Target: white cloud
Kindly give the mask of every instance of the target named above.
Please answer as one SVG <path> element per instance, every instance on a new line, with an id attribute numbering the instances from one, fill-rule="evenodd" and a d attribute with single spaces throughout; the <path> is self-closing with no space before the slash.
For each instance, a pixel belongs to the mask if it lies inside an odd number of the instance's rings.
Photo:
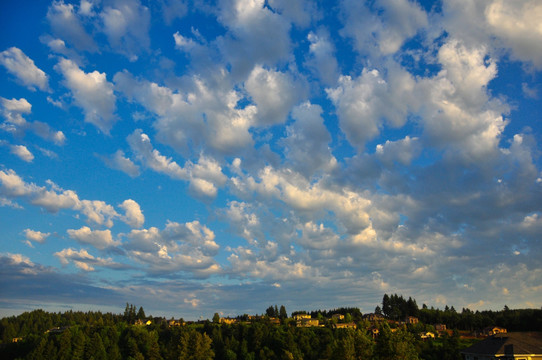
<path id="1" fill-rule="evenodd" d="M 52 129 L 48 124 L 39 121 L 35 121 L 29 124 L 29 128 L 37 135 L 45 140 L 54 142 L 57 145 L 63 145 L 66 141 L 66 137 L 62 131 L 56 131 Z"/>
<path id="2" fill-rule="evenodd" d="M 81 20 L 77 15 L 76 10 L 73 4 L 65 4 L 63 0 L 58 1 L 54 1 L 49 8 L 47 14 L 47 18 L 55 35 L 69 42 L 73 46 L 79 50 L 94 52 L 98 50 L 98 47 L 92 38 L 85 29 Z"/>
<path id="3" fill-rule="evenodd" d="M 10 152 L 15 155 L 19 157 L 22 160 L 26 162 L 32 162 L 34 158 L 34 155 L 28 150 L 26 146 L 22 145 L 11 145 L 10 148 Z"/>
<path id="4" fill-rule="evenodd" d="M 135 154 L 138 160 L 145 166 L 157 172 L 163 173 L 175 179 L 187 179 L 188 177 L 187 171 L 180 166 L 174 161 L 171 158 L 161 155 L 159 151 L 153 148 L 149 137 L 140 129 L 136 129 L 132 134 L 128 136 L 127 140 L 132 150 Z"/>
<path id="5" fill-rule="evenodd" d="M 227 35 L 219 40 L 219 47 L 228 61 L 232 66 L 232 75 L 244 77 L 256 64 L 262 64 L 273 68 L 276 62 L 287 59 L 291 49 L 289 34 L 291 24 L 278 14 L 265 7 L 263 0 L 223 0 L 221 4 L 218 20 L 227 27 L 229 31 Z"/>
<path id="6" fill-rule="evenodd" d="M 268 2 L 271 7 L 279 12 L 283 16 L 289 19 L 293 23 L 301 27 L 305 27 L 310 25 L 311 20 L 319 17 L 317 6 L 312 1 L 302 0 L 298 1 L 278 0 L 269 0 Z"/>
<path id="7" fill-rule="evenodd" d="M 25 183 L 23 179 L 18 176 L 13 170 L 10 169 L 6 171 L 0 170 L 0 181 L 2 184 L 2 188 L 0 188 L 3 194 L 9 197 L 17 197 L 26 196 L 36 191 L 36 186 L 32 184 Z"/>
<path id="8" fill-rule="evenodd" d="M 295 120 L 293 124 L 287 127 L 287 136 L 282 141 L 285 146 L 285 155 L 295 171 L 299 172 L 308 177 L 313 176 L 319 169 L 326 173 L 333 170 L 337 165 L 337 161 L 331 152 L 329 145 L 331 141 L 331 136 L 325 125 L 322 116 L 322 107 L 307 102 L 295 107 L 292 112 L 292 118 Z"/>
<path id="9" fill-rule="evenodd" d="M 410 165 L 413 159 L 417 158 L 422 150 L 422 148 L 418 138 L 412 138 L 407 135 L 404 139 L 393 141 L 386 140 L 385 144 L 380 144 L 376 146 L 376 156 L 387 165 L 390 166 L 396 161 L 404 165 Z"/>
<path id="10" fill-rule="evenodd" d="M 371 70 L 364 69 L 361 75 L 356 80 L 349 76 L 340 76 L 337 89 L 325 89 L 328 96 L 335 106 L 342 130 L 351 144 L 359 149 L 363 149 L 365 143 L 380 134 L 380 130 L 386 120 L 388 124 L 394 127 L 399 127 L 405 124 L 409 112 L 414 110 L 419 102 L 412 93 L 416 83 L 410 74 L 399 68 L 391 66 L 388 75 L 389 83 L 377 69 Z"/>
<path id="11" fill-rule="evenodd" d="M 145 218 L 138 203 L 132 199 L 128 199 L 118 206 L 125 210 L 124 222 L 125 222 L 133 228 L 138 228 L 144 225 Z"/>
<path id="12" fill-rule="evenodd" d="M 101 157 L 102 159 L 108 167 L 119 170 L 127 174 L 131 177 L 134 178 L 140 175 L 140 168 L 135 164 L 128 158 L 126 158 L 124 152 L 121 150 L 119 150 L 110 156 L 105 156 Z"/>
<path id="13" fill-rule="evenodd" d="M 104 225 L 107 227 L 113 227 L 113 219 L 121 216 L 115 211 L 114 207 L 101 200 L 81 200 L 75 207 L 75 209 L 79 210 L 85 215 L 90 222 L 100 225 Z M 123 218 L 123 221 L 131 223 L 134 220 L 130 218 Z"/>
<path id="14" fill-rule="evenodd" d="M 89 227 L 85 226 L 79 229 L 68 229 L 67 232 L 70 237 L 75 240 L 82 244 L 86 244 L 91 245 L 97 249 L 102 250 L 112 247 L 120 245 L 120 241 L 114 241 L 110 229 L 104 230 L 91 230 Z"/>
<path id="15" fill-rule="evenodd" d="M 375 57 L 391 55 L 397 52 L 406 40 L 414 36 L 422 28 L 428 25 L 427 15 L 416 2 L 412 2 L 408 0 L 379 0 L 375 1 L 371 8 L 364 2 L 353 0 L 342 1 L 342 10 L 345 16 L 343 36 L 352 37 L 355 41 L 354 46 L 357 51 L 363 54 L 367 54 Z M 382 16 L 376 16 L 374 12 L 379 12 Z"/>
<path id="16" fill-rule="evenodd" d="M 27 183 L 22 179 L 12 170 L 4 171 L 0 170 L 0 194 L 10 198 L 17 198 L 21 197 L 25 198 L 34 205 L 42 207 L 51 213 L 55 213 L 63 209 L 70 209 L 81 213 L 86 216 L 88 223 L 109 227 L 113 227 L 113 220 L 119 219 L 131 226 L 141 226 L 144 219 L 138 204 L 134 201 L 129 199 L 123 202 L 120 207 L 127 213 L 123 216 L 119 215 L 114 207 L 101 200 L 90 200 L 80 199 L 75 191 L 71 190 L 64 190 L 48 179 L 47 183 L 49 188 Z"/>
<path id="17" fill-rule="evenodd" d="M 183 51 L 189 52 L 194 49 L 197 45 L 192 39 L 185 37 L 182 35 L 177 31 L 173 36 L 174 37 L 175 45 L 176 48 Z"/>
<path id="18" fill-rule="evenodd" d="M 230 155 L 245 149 L 253 143 L 249 130 L 253 123 L 256 107 L 249 105 L 242 108 L 237 107 L 241 96 L 239 92 L 231 89 L 231 85 L 225 72 L 221 71 L 215 78 L 211 77 L 208 83 L 199 76 L 189 78 L 183 92 L 176 92 L 167 87 L 160 86 L 155 83 L 137 80 L 130 74 L 126 72 L 116 74 L 114 78 L 117 89 L 122 92 L 131 100 L 135 100 L 149 110 L 157 115 L 159 119 L 153 124 L 158 132 L 157 137 L 159 141 L 168 145 L 181 153 L 186 153 L 190 150 L 206 146 L 206 152 Z"/>
<path id="19" fill-rule="evenodd" d="M 234 248 L 234 253 L 227 258 L 232 267 L 232 271 L 241 278 L 249 276 L 253 278 L 262 279 L 272 282 L 281 281 L 281 282 L 292 281 L 313 281 L 318 275 L 310 266 L 301 261 L 297 261 L 286 256 L 280 256 L 274 259 L 268 259 L 247 249 L 242 247 Z"/>
<path id="20" fill-rule="evenodd" d="M 526 0 L 510 2 L 501 0 L 496 0 L 488 4 L 485 10 L 485 19 L 489 25 L 490 31 L 501 39 L 506 47 L 511 48 L 513 57 L 523 61 L 532 62 L 534 66 L 541 70 L 542 67 L 542 50 L 539 45 L 542 41 L 542 30 L 540 27 L 540 19 L 542 16 L 542 4 L 536 0 Z"/>
<path id="21" fill-rule="evenodd" d="M 78 106 L 82 108 L 85 114 L 85 121 L 94 125 L 100 129 L 103 133 L 108 134 L 113 125 L 118 120 L 114 113 L 116 108 L 116 97 L 113 92 L 113 84 L 108 82 L 106 78 L 106 74 L 95 71 L 90 73 L 86 73 L 82 70 L 73 62 L 67 59 L 63 59 L 54 67 L 65 77 L 65 84 L 71 91 L 73 98 Z"/>
<path id="22" fill-rule="evenodd" d="M 23 98 L 19 99 L 13 99 L 9 100 L 2 97 L 0 97 L 2 108 L 2 114 L 6 121 L 7 122 L 3 124 L 2 128 L 7 131 L 14 132 L 20 131 L 20 129 L 24 128 L 27 124 L 26 120 L 23 118 L 23 114 L 31 114 L 31 104 L 27 100 Z"/>
<path id="23" fill-rule="evenodd" d="M 460 39 L 470 46 L 479 46 L 483 44 L 490 46 L 490 53 L 494 56 L 503 55 L 503 49 L 510 54 L 512 58 L 532 65 L 539 70 L 542 66 L 542 52 L 538 45 L 542 39 L 542 31 L 539 27 L 539 19 L 542 12 L 542 5 L 537 0 L 521 0 L 510 2 L 499 0 L 494 0 L 481 2 L 474 0 L 443 1 L 443 13 L 442 20 L 444 28 L 452 37 Z"/>
<path id="24" fill-rule="evenodd" d="M 0 126 L 1 128 L 16 135 L 24 136 L 26 130 L 30 130 L 40 137 L 48 141 L 52 141 L 57 145 L 64 145 L 66 138 L 62 131 L 54 131 L 48 124 L 37 121 L 28 123 L 22 114 L 30 114 L 32 106 L 25 98 L 10 100 L 0 97 L 1 109 L 2 116 L 5 118 L 6 122 Z"/>
<path id="25" fill-rule="evenodd" d="M 127 240 L 123 245 L 131 257 L 139 262 L 147 265 L 149 274 L 171 274 L 179 272 L 188 272 L 197 277 L 207 277 L 221 272 L 221 268 L 213 258 L 219 250 L 219 246 L 215 241 L 215 235 L 213 231 L 198 222 L 198 221 L 184 223 L 168 222 L 165 229 L 161 231 L 154 227 L 148 229 L 134 230 L 126 234 Z"/>
<path id="26" fill-rule="evenodd" d="M 303 84 L 299 81 L 295 81 L 289 74 L 271 70 L 267 70 L 260 66 L 255 66 L 249 76 L 245 83 L 245 87 L 251 97 L 257 106 L 257 112 L 256 117 L 258 125 L 263 126 L 284 123 L 291 109 L 304 95 Z"/>
<path id="27" fill-rule="evenodd" d="M 316 33 L 310 32 L 307 37 L 310 43 L 309 52 L 310 55 L 307 59 L 305 65 L 311 69 L 324 85 L 331 86 L 335 85 L 339 76 L 339 70 L 337 60 L 334 55 L 335 51 L 335 47 L 331 41 L 330 36 L 327 30 L 320 28 Z"/>
<path id="28" fill-rule="evenodd" d="M 44 233 L 39 231 L 35 231 L 30 229 L 24 229 L 25 237 L 28 241 L 38 242 L 39 243 L 44 243 L 47 238 L 52 234 L 48 233 Z"/>
<path id="29" fill-rule="evenodd" d="M 99 257 L 95 257 L 86 250 L 82 249 L 78 251 L 72 248 L 68 248 L 58 252 L 55 252 L 53 255 L 57 257 L 62 265 L 68 265 L 70 261 L 74 263 L 75 266 L 82 270 L 90 272 L 91 271 L 95 271 L 95 266 L 114 268 L 120 268 L 124 266 L 116 263 L 110 258 L 105 259 Z"/>
<path id="30" fill-rule="evenodd" d="M 166 24 L 170 25 L 174 19 L 182 19 L 186 14 L 188 10 L 185 2 L 181 0 L 160 0 L 161 10 Z"/>
<path id="31" fill-rule="evenodd" d="M 498 146 L 501 134 L 507 122 L 502 115 L 510 110 L 506 105 L 495 99 L 490 99 L 487 93 L 487 85 L 497 74 L 496 63 L 491 59 L 486 59 L 487 51 L 484 47 L 468 47 L 456 39 L 451 39 L 439 49 L 438 58 L 443 67 L 437 76 L 420 81 L 419 86 L 420 96 L 426 99 L 422 112 L 422 120 L 424 124 L 424 131 L 431 144 L 438 146 L 451 146 L 452 151 L 458 151 L 467 159 L 480 159 L 494 153 Z"/>
<path id="32" fill-rule="evenodd" d="M 12 47 L 0 53 L 0 63 L 24 85 L 34 91 L 36 87 L 43 91 L 49 90 L 48 79 L 47 74 L 37 67 L 32 60 L 19 49 L 15 47 Z"/>
<path id="33" fill-rule="evenodd" d="M 150 45 L 149 31 L 150 25 L 150 13 L 149 9 L 141 4 L 139 0 L 115 0 L 110 2 L 111 6 L 105 6 L 100 15 L 103 25 L 103 31 L 107 37 L 111 47 L 115 51 L 125 54 L 131 61 L 137 60 L 137 54 L 143 49 L 148 49 Z"/>

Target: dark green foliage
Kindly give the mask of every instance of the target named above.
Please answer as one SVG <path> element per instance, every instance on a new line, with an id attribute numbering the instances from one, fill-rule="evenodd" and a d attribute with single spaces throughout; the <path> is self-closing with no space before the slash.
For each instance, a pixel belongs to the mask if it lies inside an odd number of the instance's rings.
<path id="1" fill-rule="evenodd" d="M 446 324 L 448 329 L 471 330 L 493 325 L 505 327 L 510 331 L 542 331 L 542 309 L 513 310 L 506 307 L 501 311 L 490 311 L 474 312 L 468 309 L 458 312 L 451 306 L 442 310 L 426 307 L 418 308 L 415 300 L 395 295 L 384 295 L 381 311 L 389 316 L 401 317 L 418 313 L 420 324 L 406 326 L 393 324 L 393 332 L 386 321 L 379 324 L 380 335 L 374 340 L 370 335 L 369 328 L 372 324 L 362 319 L 361 312 L 355 308 L 344 308 L 314 311 L 312 317 L 321 319 L 327 326 L 304 328 L 295 326 L 295 322 L 285 317 L 286 310 L 284 306 L 270 306 L 266 313 L 271 317 L 281 317 L 281 326 L 271 322 L 266 318 L 252 322 L 248 322 L 248 316 L 238 318 L 246 321 L 230 325 L 207 321 L 203 324 L 169 327 L 155 318 L 151 326 L 134 325 L 135 320 L 145 315 L 143 309 L 127 304 L 124 314 L 118 315 L 96 312 L 81 312 L 49 313 L 39 310 L 0 320 L 0 359 L 63 359 L 86 360 L 110 359 L 114 360 L 127 359 L 177 360 L 221 359 L 249 360 L 272 359 L 389 359 L 460 360 L 460 350 L 473 343 L 458 336 L 457 330 L 453 335 L 422 341 L 417 334 L 423 331 L 433 330 L 433 324 L 441 323 Z M 344 314 L 344 319 L 339 322 L 355 322 L 358 329 L 334 329 L 331 321 L 325 322 L 335 314 Z M 20 341 L 11 342 L 15 337 Z"/>

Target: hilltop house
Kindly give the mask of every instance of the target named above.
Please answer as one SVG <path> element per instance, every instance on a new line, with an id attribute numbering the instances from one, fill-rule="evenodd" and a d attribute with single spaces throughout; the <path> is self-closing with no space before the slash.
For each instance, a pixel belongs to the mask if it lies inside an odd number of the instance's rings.
<path id="1" fill-rule="evenodd" d="M 331 318 L 333 320 L 338 320 L 336 321 L 344 320 L 344 315 L 340 314 L 333 314 Z"/>
<path id="2" fill-rule="evenodd" d="M 419 334 L 420 338 L 422 339 L 426 339 L 430 338 L 433 339 L 435 338 L 435 334 L 432 332 L 423 332 Z"/>
<path id="3" fill-rule="evenodd" d="M 418 324 L 419 321 L 417 317 L 409 316 L 405 319 L 405 323 L 408 324 Z"/>
<path id="4" fill-rule="evenodd" d="M 307 314 L 297 314 L 292 317 L 296 320 L 296 321 L 304 319 L 310 319 L 311 317 L 311 315 Z"/>
<path id="5" fill-rule="evenodd" d="M 489 337 L 461 351 L 462 356 L 466 360 L 494 360 L 498 359 L 507 360 L 542 360 L 542 332 L 512 332 L 510 333 L 499 333 Z"/>
<path id="6" fill-rule="evenodd" d="M 488 327 L 487 327 L 482 330 L 482 334 L 486 336 L 489 336 L 502 333 L 507 333 L 507 329 L 496 326 L 490 326 Z"/>
<path id="7" fill-rule="evenodd" d="M 339 323 L 333 324 L 333 328 L 337 329 L 344 328 L 349 328 L 356 329 L 357 327 L 355 323 L 353 322 L 349 323 Z"/>
<path id="8" fill-rule="evenodd" d="M 375 326 L 373 326 L 368 329 L 368 330 L 370 333 L 373 339 L 375 339 L 379 334 L 379 329 Z"/>
<path id="9" fill-rule="evenodd" d="M 364 315 L 363 314 L 363 319 L 366 320 L 373 322 L 378 321 L 384 321 L 385 319 L 385 317 L 383 315 L 374 313 L 369 313 Z"/>
<path id="10" fill-rule="evenodd" d="M 231 318 L 227 317 L 229 318 L 221 318 L 219 319 L 219 323 L 221 323 L 229 325 L 237 323 L 239 321 L 235 318 Z"/>
<path id="11" fill-rule="evenodd" d="M 180 319 L 178 320 L 172 319 L 168 321 L 168 324 L 170 327 L 175 326 L 180 326 L 184 325 L 184 321 L 183 323 Z"/>
<path id="12" fill-rule="evenodd" d="M 308 327 L 319 326 L 319 320 L 317 319 L 313 319 L 309 317 L 310 318 L 302 318 L 296 321 L 296 326 L 299 327 Z"/>

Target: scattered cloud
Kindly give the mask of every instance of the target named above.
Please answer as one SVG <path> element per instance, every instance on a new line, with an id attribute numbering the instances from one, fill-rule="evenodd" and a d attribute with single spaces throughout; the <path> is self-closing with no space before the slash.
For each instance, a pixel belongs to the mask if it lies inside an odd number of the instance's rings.
<path id="1" fill-rule="evenodd" d="M 116 97 L 113 91 L 113 84 L 107 81 L 106 74 L 95 71 L 86 74 L 79 66 L 69 59 L 62 59 L 55 67 L 64 77 L 66 87 L 70 90 L 75 103 L 82 108 L 85 114 L 85 121 L 94 125 L 103 133 L 108 134 L 114 123 L 118 120 L 115 114 L 116 104 Z"/>
<path id="2" fill-rule="evenodd" d="M 30 152 L 26 146 L 22 145 L 11 145 L 10 148 L 10 152 L 18 157 L 22 160 L 26 162 L 32 162 L 34 159 L 34 155 Z"/>
<path id="3" fill-rule="evenodd" d="M 47 238 L 52 234 L 48 233 L 44 233 L 39 231 L 35 231 L 30 229 L 25 229 L 24 232 L 26 240 L 33 242 L 42 243 L 44 243 Z"/>
<path id="4" fill-rule="evenodd" d="M 33 60 L 26 55 L 17 47 L 12 47 L 4 51 L 0 52 L 0 63 L 25 86 L 32 90 L 39 89 L 43 91 L 48 91 L 49 89 L 47 74 L 36 66 Z"/>

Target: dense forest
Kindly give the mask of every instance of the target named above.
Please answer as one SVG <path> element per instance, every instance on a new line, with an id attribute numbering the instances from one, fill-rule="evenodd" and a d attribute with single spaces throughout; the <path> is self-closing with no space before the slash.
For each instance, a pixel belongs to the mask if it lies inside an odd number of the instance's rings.
<path id="1" fill-rule="evenodd" d="M 239 316 L 233 324 L 222 323 L 218 313 L 209 321 L 190 323 L 179 319 L 174 322 L 146 315 L 142 307 L 127 304 L 123 315 L 97 312 L 77 312 L 51 313 L 38 310 L 0 319 L 0 359 L 231 359 L 455 359 L 461 359 L 459 351 L 478 339 L 459 336 L 469 331 L 492 325 L 505 327 L 512 331 L 542 331 L 542 311 L 537 309 L 490 311 L 474 312 L 467 309 L 457 312 L 453 307 L 440 310 L 423 306 L 420 310 L 414 300 L 395 295 L 384 296 L 382 306 L 378 306 L 374 311 L 382 314 L 388 321 L 371 322 L 364 318 L 358 308 L 346 308 L 318 311 L 296 311 L 289 318 L 284 307 L 270 306 L 262 316 Z M 307 314 L 320 321 L 323 326 L 316 327 L 300 327 L 292 317 L 298 314 Z M 446 324 L 449 330 L 434 339 L 422 339 L 419 334 L 433 330 L 436 323 Z M 405 324 L 400 321 L 405 316 L 418 316 L 419 324 Z M 339 328 L 336 323 L 347 323 L 357 325 L 347 328 Z M 333 318 L 336 313 L 343 316 Z"/>

